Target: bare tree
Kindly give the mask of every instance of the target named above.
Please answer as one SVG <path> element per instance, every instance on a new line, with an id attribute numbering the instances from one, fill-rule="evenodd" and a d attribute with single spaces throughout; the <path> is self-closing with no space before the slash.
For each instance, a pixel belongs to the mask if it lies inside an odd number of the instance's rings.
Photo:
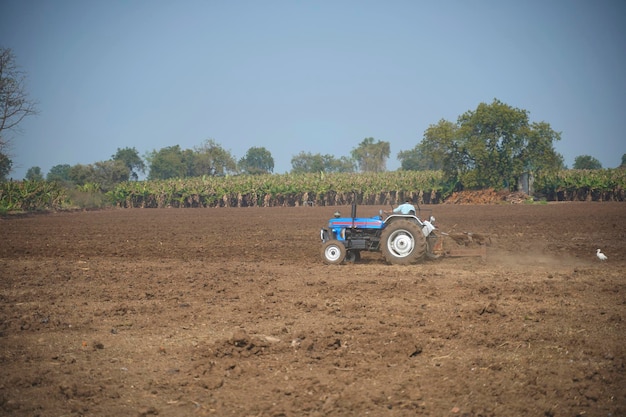
<path id="1" fill-rule="evenodd" d="M 36 103 L 29 98 L 25 86 L 26 77 L 24 72 L 17 66 L 13 52 L 10 48 L 0 48 L 0 153 L 5 153 L 5 150 L 10 143 L 10 138 L 6 137 L 6 132 L 14 131 L 20 123 L 26 116 L 33 115 L 37 113 Z"/>

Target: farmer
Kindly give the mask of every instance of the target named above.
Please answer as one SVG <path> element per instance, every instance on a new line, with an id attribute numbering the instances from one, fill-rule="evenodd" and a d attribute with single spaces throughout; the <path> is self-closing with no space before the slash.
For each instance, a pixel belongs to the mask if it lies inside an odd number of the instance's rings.
<path id="1" fill-rule="evenodd" d="M 409 199 L 406 199 L 404 203 L 393 209 L 393 213 L 406 215 L 411 214 L 415 215 L 416 211 L 415 208 L 413 204 L 411 204 Z M 385 214 L 391 214 L 391 212 L 385 210 Z"/>

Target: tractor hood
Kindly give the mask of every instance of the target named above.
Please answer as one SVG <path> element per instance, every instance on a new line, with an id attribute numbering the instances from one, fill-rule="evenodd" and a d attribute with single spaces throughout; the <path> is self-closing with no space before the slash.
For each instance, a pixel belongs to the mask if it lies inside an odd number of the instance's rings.
<path id="1" fill-rule="evenodd" d="M 374 216 L 376 217 L 362 218 L 334 218 L 329 220 L 329 228 L 334 229 L 352 228 L 352 227 L 364 229 L 382 229 L 384 222 L 380 216 Z"/>

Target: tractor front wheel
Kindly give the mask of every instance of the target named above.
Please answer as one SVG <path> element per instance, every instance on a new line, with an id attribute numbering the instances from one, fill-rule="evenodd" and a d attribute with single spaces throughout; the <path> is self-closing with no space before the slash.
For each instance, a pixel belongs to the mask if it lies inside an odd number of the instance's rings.
<path id="1" fill-rule="evenodd" d="M 341 264 L 345 260 L 346 256 L 346 251 L 345 247 L 342 243 L 335 239 L 331 239 L 322 244 L 321 253 L 322 258 L 325 263 L 331 265 Z"/>
<path id="2" fill-rule="evenodd" d="M 359 250 L 348 250 L 346 256 L 345 261 L 350 263 L 354 263 L 359 261 L 361 259 L 361 255 Z"/>
<path id="3" fill-rule="evenodd" d="M 383 231 L 381 235 L 381 248 L 383 255 L 388 263 L 392 264 L 407 265 L 416 263 L 422 259 L 426 253 L 427 247 L 426 240 L 418 224 L 408 220 L 398 220 L 389 224 Z"/>

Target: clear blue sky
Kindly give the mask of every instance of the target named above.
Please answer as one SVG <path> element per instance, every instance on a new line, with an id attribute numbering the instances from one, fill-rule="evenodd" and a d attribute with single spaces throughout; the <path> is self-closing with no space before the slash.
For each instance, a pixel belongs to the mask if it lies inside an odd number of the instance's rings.
<path id="1" fill-rule="evenodd" d="M 619 0 L 514 0 L 371 1 L 365 0 L 266 1 L 120 0 L 2 0 L 0 7 L 0 45 L 12 49 L 21 68 L 28 74 L 28 93 L 39 105 L 40 115 L 25 120 L 13 138 L 13 178 L 21 180 L 29 167 L 39 166 L 45 175 L 56 164 L 87 164 L 109 159 L 118 148 L 135 147 L 141 154 L 177 144 L 190 149 L 211 138 L 239 159 L 253 146 L 263 146 L 273 154 L 276 174 L 290 171 L 292 157 L 302 151 L 346 157 L 366 136 L 391 143 L 388 170 L 398 169 L 397 152 L 411 149 L 422 139 L 425 129 L 443 119 L 455 121 L 459 115 L 495 98 L 530 112 L 531 121 L 546 121 L 563 136 L 556 146 L 570 168 L 577 155 L 592 155 L 606 167 L 617 167 L 626 149 L 626 2 Z"/>

